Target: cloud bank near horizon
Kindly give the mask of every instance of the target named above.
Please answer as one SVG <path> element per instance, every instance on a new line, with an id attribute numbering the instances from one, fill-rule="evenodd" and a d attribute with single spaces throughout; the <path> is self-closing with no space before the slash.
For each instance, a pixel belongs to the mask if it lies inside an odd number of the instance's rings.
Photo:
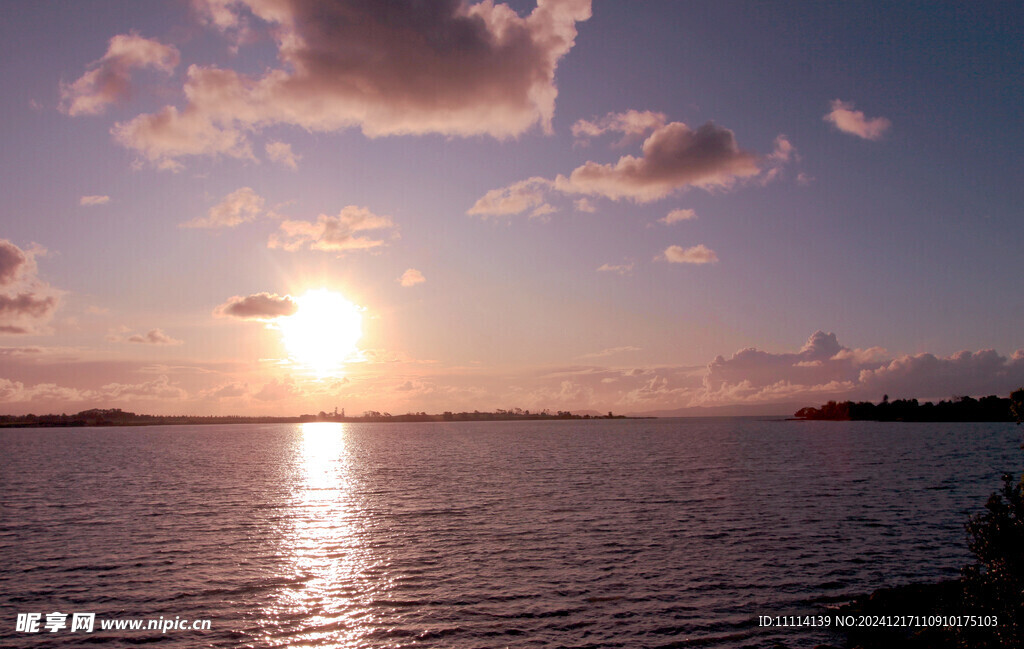
<path id="1" fill-rule="evenodd" d="M 370 367 L 354 368 L 346 377 L 330 382 L 310 381 L 297 377 L 271 378 L 264 374 L 184 371 L 178 377 L 110 389 L 117 383 L 89 386 L 31 383 L 21 379 L 0 378 L 0 403 L 17 404 L 27 410 L 43 410 L 50 404 L 138 403 L 178 410 L 190 403 L 199 407 L 213 399 L 228 408 L 253 408 L 260 412 L 305 411 L 326 399 L 345 404 L 353 411 L 380 409 L 418 411 L 465 410 L 521 407 L 533 410 L 589 410 L 639 413 L 701 407 L 753 406 L 763 408 L 797 405 L 818 405 L 828 400 L 880 400 L 885 393 L 895 398 L 946 399 L 962 396 L 1006 395 L 1024 384 L 1024 349 L 1004 357 L 993 350 L 965 351 L 945 357 L 924 353 L 892 356 L 880 347 L 850 348 L 841 344 L 835 334 L 817 331 L 795 352 L 770 352 L 753 348 L 740 349 L 728 357 L 719 355 L 704 366 L 648 366 L 628 364 L 630 356 L 641 349 L 630 344 L 581 355 L 581 362 L 614 358 L 626 364 L 617 366 L 585 364 L 501 374 L 397 360 L 386 361 L 395 371 L 384 376 Z M 233 297 L 216 310 L 225 317 L 264 321 L 293 312 L 289 297 L 264 293 Z M 35 362 L 41 353 L 7 354 L 11 367 Z"/>

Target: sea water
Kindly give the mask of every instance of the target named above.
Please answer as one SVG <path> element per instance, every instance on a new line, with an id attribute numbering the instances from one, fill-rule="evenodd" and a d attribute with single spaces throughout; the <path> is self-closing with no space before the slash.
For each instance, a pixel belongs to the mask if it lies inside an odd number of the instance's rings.
<path id="1" fill-rule="evenodd" d="M 472 423 L 243 425 L 0 430 L 0 645 L 7 647 L 135 646 L 176 647 L 759 647 L 781 642 L 793 648 L 840 640 L 825 628 L 761 628 L 758 617 L 821 613 L 826 604 L 886 586 L 953 578 L 969 560 L 964 523 L 999 486 L 1002 472 L 1021 472 L 1020 430 L 1011 424 L 934 424 L 714 419 L 523 421 Z M 83 628 L 71 629 L 75 615 L 92 614 L 92 632 Z"/>

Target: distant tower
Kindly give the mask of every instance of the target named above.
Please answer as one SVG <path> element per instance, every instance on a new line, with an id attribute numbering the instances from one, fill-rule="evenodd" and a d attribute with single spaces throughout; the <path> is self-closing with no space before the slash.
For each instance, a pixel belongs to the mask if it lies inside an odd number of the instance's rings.
<path id="1" fill-rule="evenodd" d="M 338 409 L 339 408 L 335 407 L 334 412 L 334 416 L 337 417 L 338 415 Z"/>

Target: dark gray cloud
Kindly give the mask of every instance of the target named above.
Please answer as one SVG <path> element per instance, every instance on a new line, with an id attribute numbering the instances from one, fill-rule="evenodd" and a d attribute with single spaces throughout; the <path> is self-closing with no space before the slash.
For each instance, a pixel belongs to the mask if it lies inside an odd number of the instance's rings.
<path id="1" fill-rule="evenodd" d="M 172 106 L 115 126 L 114 134 L 121 143 L 139 151 L 158 164 L 184 155 L 207 154 L 252 157 L 246 132 L 274 124 L 289 124 L 320 132 L 359 127 L 368 137 L 402 134 L 490 135 L 501 139 L 518 135 L 537 124 L 549 132 L 557 94 L 554 78 L 557 62 L 574 46 L 577 22 L 590 18 L 590 0 L 541 0 L 533 12 L 523 18 L 507 5 L 484 2 L 394 0 L 384 3 L 373 0 L 283 0 L 272 3 L 250 0 L 197 0 L 195 5 L 208 22 L 236 38 L 255 27 L 269 26 L 277 42 L 282 66 L 254 79 L 229 69 L 191 65 L 184 88 L 189 103 L 181 110 Z"/>
<path id="2" fill-rule="evenodd" d="M 231 317 L 252 320 L 266 320 L 284 316 L 290 316 L 296 312 L 298 305 L 291 296 L 281 296 L 266 292 L 244 296 L 234 296 L 215 309 L 214 314 L 219 317 Z"/>

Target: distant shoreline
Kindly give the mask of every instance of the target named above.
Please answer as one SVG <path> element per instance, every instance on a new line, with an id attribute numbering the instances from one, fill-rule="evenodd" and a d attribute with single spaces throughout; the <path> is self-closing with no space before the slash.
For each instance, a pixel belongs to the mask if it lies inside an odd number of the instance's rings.
<path id="1" fill-rule="evenodd" d="M 70 415 L 63 414 L 14 416 L 10 415 L 0 415 L 0 428 L 70 428 L 93 427 L 125 427 L 171 425 L 277 424 L 326 422 L 335 423 L 401 423 L 426 422 L 505 421 L 592 420 L 609 419 L 654 419 L 654 417 L 634 417 L 610 413 L 606 415 L 574 414 L 564 410 L 554 414 L 546 412 L 532 413 L 528 411 L 464 412 L 445 412 L 440 414 L 414 413 L 396 415 L 371 411 L 361 416 L 348 416 L 322 412 L 316 415 L 308 414 L 285 417 L 259 416 L 169 416 L 138 414 L 117 409 L 94 409 Z"/>

